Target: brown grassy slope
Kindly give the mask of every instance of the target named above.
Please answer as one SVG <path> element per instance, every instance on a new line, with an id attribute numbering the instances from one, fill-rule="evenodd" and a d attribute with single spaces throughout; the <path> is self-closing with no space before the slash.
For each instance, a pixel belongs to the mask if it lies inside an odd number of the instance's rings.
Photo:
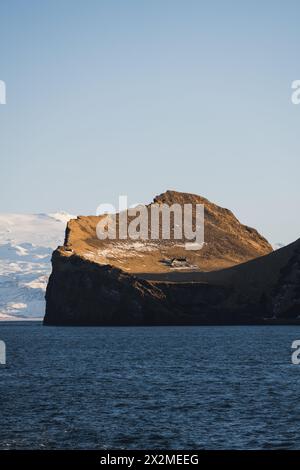
<path id="1" fill-rule="evenodd" d="M 72 252 L 100 264 L 109 264 L 130 273 L 169 273 L 173 269 L 160 262 L 164 259 L 186 257 L 190 267 L 184 271 L 210 271 L 229 267 L 272 252 L 272 246 L 256 230 L 241 224 L 231 211 L 218 206 L 212 203 L 203 197 L 192 194 L 173 191 L 168 191 L 154 198 L 155 204 L 205 204 L 205 244 L 202 250 L 194 251 L 186 251 L 184 244 L 186 239 L 178 240 L 137 241 L 127 240 L 99 240 L 96 236 L 96 226 L 102 217 L 91 216 L 81 217 L 71 220 L 68 224 L 64 248 L 60 251 L 67 256 Z M 150 215 L 150 204 L 147 209 Z"/>

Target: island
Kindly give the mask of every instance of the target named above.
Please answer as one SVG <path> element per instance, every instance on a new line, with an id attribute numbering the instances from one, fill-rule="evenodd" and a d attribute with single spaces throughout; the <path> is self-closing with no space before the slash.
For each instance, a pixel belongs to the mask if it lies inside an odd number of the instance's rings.
<path id="1" fill-rule="evenodd" d="M 241 224 L 232 212 L 213 203 L 198 195 L 173 191 L 167 191 L 155 198 L 146 208 L 150 211 L 151 205 L 200 204 L 204 206 L 205 223 L 204 244 L 200 250 L 187 250 L 185 236 L 180 240 L 171 237 L 167 239 L 98 239 L 97 234 L 97 225 L 105 216 L 80 216 L 68 222 L 64 244 L 54 251 L 52 257 L 52 270 L 46 292 L 46 311 L 44 319 L 44 325 L 101 326 L 197 325 L 268 324 L 300 324 L 300 240 L 278 250 L 274 251 L 268 241 L 253 228 Z M 173 220 L 172 235 L 175 229 Z"/>

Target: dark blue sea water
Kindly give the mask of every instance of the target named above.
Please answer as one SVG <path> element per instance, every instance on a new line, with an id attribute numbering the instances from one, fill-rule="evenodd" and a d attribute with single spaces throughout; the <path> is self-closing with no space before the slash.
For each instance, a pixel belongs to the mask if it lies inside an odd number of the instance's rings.
<path id="1" fill-rule="evenodd" d="M 291 342 L 300 338 L 300 327 L 239 327 L 213 327 L 75 328 L 44 327 L 38 323 L 0 323 L 0 338 L 7 344 L 7 367 L 0 366 L 0 449 L 74 449 L 140 448 L 249 449 L 300 449 L 300 366 L 291 365 Z"/>

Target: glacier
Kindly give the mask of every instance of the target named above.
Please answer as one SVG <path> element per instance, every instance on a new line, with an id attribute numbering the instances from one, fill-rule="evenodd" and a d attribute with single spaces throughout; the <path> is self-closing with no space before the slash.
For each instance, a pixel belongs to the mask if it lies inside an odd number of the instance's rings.
<path id="1" fill-rule="evenodd" d="M 45 303 L 44 297 L 48 279 L 51 269 L 51 255 L 54 248 L 63 243 L 66 225 L 73 216 L 62 211 L 57 213 L 43 214 L 0 214 L 0 321 L 23 320 L 40 320 L 44 317 Z"/>

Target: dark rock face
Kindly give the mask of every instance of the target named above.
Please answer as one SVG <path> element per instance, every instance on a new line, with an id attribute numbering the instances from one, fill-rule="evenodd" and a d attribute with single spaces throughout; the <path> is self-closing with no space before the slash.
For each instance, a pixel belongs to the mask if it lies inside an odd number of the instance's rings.
<path id="1" fill-rule="evenodd" d="M 101 266 L 74 255 L 67 257 L 61 256 L 59 251 L 55 251 L 52 258 L 53 270 L 48 283 L 46 295 L 46 314 L 44 320 L 44 324 L 55 325 L 149 325 L 192 324 L 202 322 L 206 317 L 208 313 L 213 314 L 217 305 L 226 299 L 230 293 L 230 289 L 203 284 L 193 284 L 151 283 L 122 272 L 121 270 L 108 266 Z"/>
<path id="2" fill-rule="evenodd" d="M 147 318 L 151 315 L 151 321 L 155 324 L 161 316 L 168 318 L 168 312 L 165 306 L 165 297 L 160 290 L 145 281 L 140 281 L 116 268 L 109 266 L 102 266 L 83 259 L 75 255 L 68 257 L 61 256 L 60 251 L 55 251 L 52 258 L 53 268 L 46 291 L 46 314 L 44 320 L 44 324 L 67 325 L 111 325 L 142 324 L 147 322 Z"/>
<path id="3" fill-rule="evenodd" d="M 273 291 L 273 307 L 274 315 L 280 318 L 293 319 L 300 317 L 300 246 L 296 246 L 293 256 L 289 260 L 285 267 L 281 271 L 278 282 Z"/>
<path id="4" fill-rule="evenodd" d="M 54 252 L 52 260 L 53 269 L 46 292 L 46 312 L 44 323 L 48 325 L 176 325 L 219 324 L 272 324 L 299 323 L 300 307 L 300 241 L 274 253 L 241 265 L 218 272 L 202 273 L 204 277 L 200 282 L 172 282 L 148 281 L 123 272 L 119 269 L 109 266 L 102 266 L 75 255 L 65 256 L 58 249 Z"/>

